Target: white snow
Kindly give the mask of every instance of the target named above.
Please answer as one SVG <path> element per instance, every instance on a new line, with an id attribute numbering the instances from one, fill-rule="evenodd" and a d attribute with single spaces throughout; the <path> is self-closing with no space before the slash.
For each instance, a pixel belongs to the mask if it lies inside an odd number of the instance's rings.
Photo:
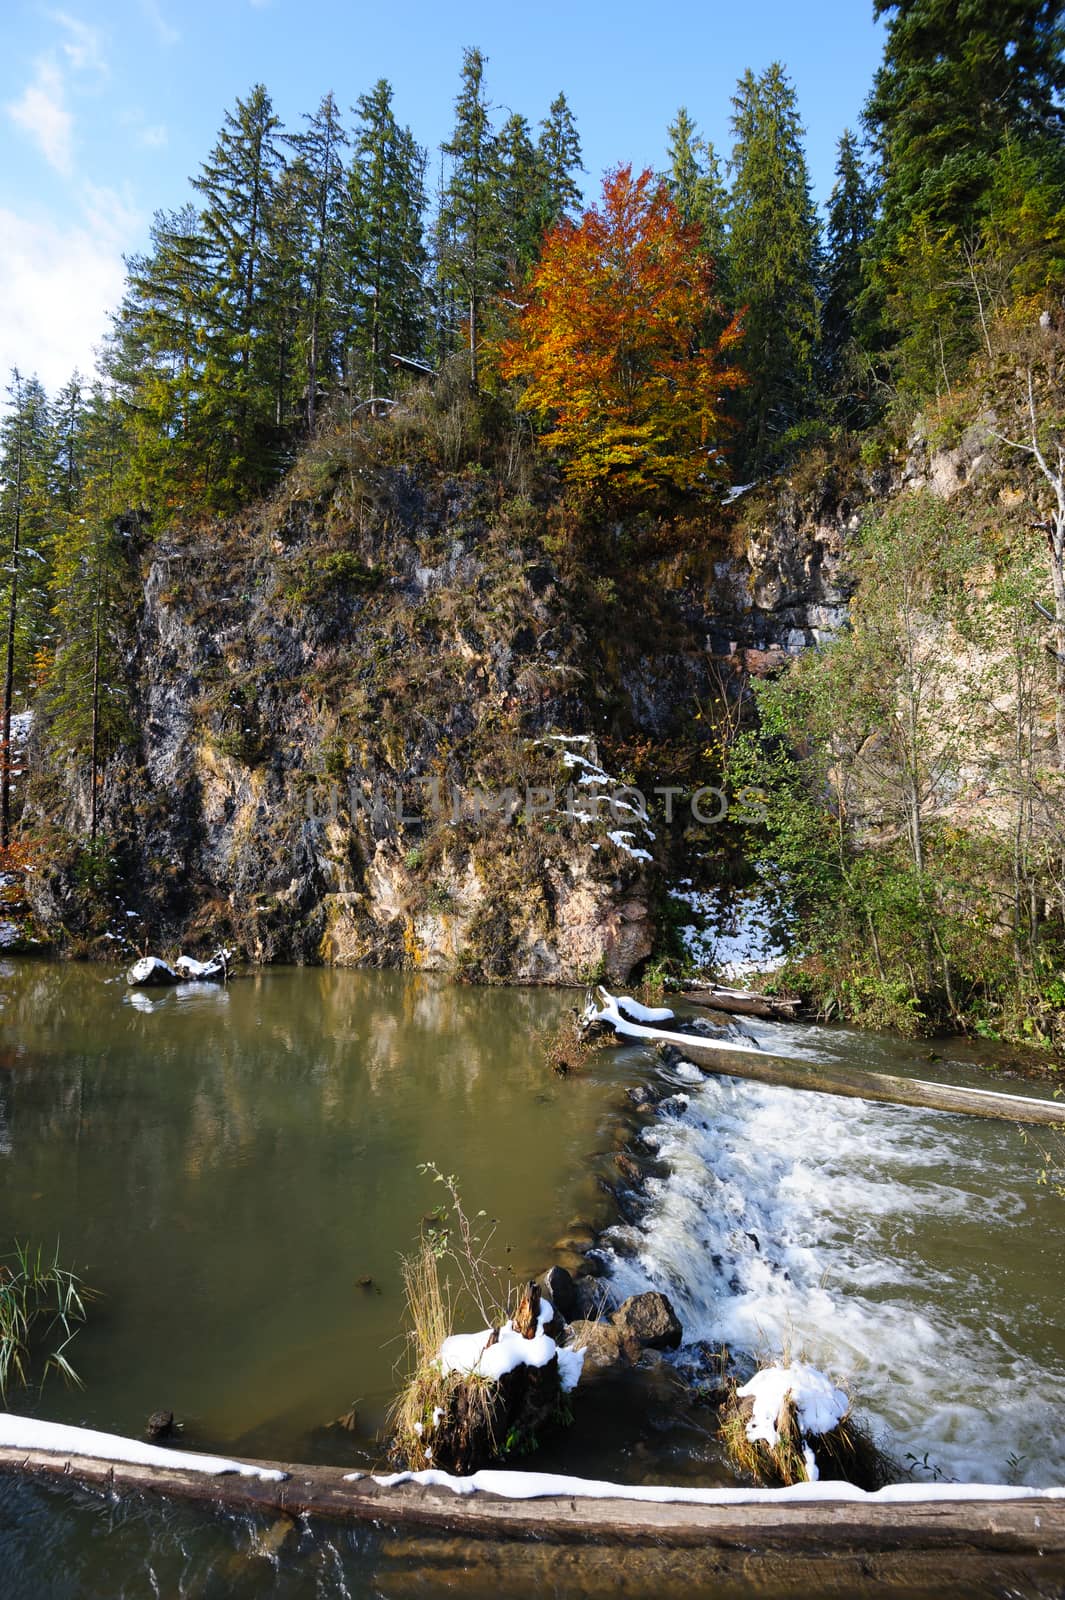
<path id="1" fill-rule="evenodd" d="M 177 973 L 167 963 L 156 957 L 146 955 L 132 965 L 128 974 L 128 982 L 133 985 L 149 983 L 177 983 Z"/>
<path id="2" fill-rule="evenodd" d="M 654 1023 L 673 1020 L 675 1015 L 672 1009 L 664 1007 L 647 1007 L 629 996 L 621 996 L 616 998 L 616 1004 L 623 1014 L 635 1022 Z"/>
<path id="3" fill-rule="evenodd" d="M 495 1381 L 521 1365 L 541 1369 L 557 1356 L 562 1390 L 568 1392 L 577 1386 L 583 1365 L 583 1352 L 559 1348 L 554 1339 L 544 1331 L 555 1315 L 549 1300 L 541 1299 L 537 1333 L 529 1340 L 515 1330 L 510 1320 L 504 1324 L 495 1343 L 489 1346 L 492 1330 L 484 1329 L 476 1333 L 451 1335 L 441 1345 L 438 1361 L 444 1376 L 455 1373 L 465 1376 L 474 1375 Z"/>
<path id="4" fill-rule="evenodd" d="M 694 1036 L 648 1026 L 628 1020 L 619 1009 L 618 1001 L 601 986 L 597 992 L 601 1003 L 590 1002 L 584 1014 L 585 1020 L 608 1022 L 619 1036 L 636 1040 L 674 1044 L 682 1049 L 689 1049 L 696 1045 L 711 1048 L 760 1054 L 760 1046 L 753 1037 L 745 1038 L 730 1036 L 718 1039 L 703 1035 Z"/>
<path id="5" fill-rule="evenodd" d="M 722 504 L 727 505 L 734 503 L 736 500 L 756 486 L 756 481 L 744 484 L 731 486 L 723 497 Z"/>
<path id="6" fill-rule="evenodd" d="M 843 1481 L 810 1482 L 777 1489 L 618 1484 L 559 1474 L 493 1469 L 485 1469 L 463 1478 L 437 1469 L 373 1476 L 379 1487 L 388 1488 L 409 1484 L 445 1488 L 458 1494 L 489 1493 L 512 1499 L 561 1498 L 620 1499 L 631 1501 L 731 1506 L 762 1503 L 841 1502 L 897 1504 L 1065 1498 L 1065 1487 L 1032 1488 L 985 1484 L 939 1483 L 899 1483 L 869 1493 Z M 344 1481 L 359 1479 L 362 1475 L 353 1472 Z"/>
<path id="7" fill-rule="evenodd" d="M 214 1475 L 233 1474 L 275 1482 L 285 1481 L 287 1474 L 277 1469 L 265 1468 L 221 1457 L 166 1449 L 124 1436 L 0 1412 L 0 1447 L 88 1457 L 111 1461 Z"/>
<path id="8" fill-rule="evenodd" d="M 777 1420 L 789 1394 L 794 1404 L 800 1429 L 806 1435 L 827 1433 L 839 1424 L 849 1409 L 848 1396 L 823 1373 L 805 1363 L 794 1363 L 788 1366 L 774 1365 L 759 1370 L 750 1381 L 736 1391 L 740 1398 L 751 1398 L 755 1407 L 746 1427 L 747 1438 L 752 1442 L 761 1441 L 773 1448 L 778 1442 Z"/>
<path id="9" fill-rule="evenodd" d="M 694 921 L 679 928 L 678 933 L 695 968 L 712 968 L 724 979 L 733 981 L 774 972 L 783 964 L 786 952 L 779 935 L 783 915 L 769 891 L 759 889 L 738 894 L 727 890 L 693 890 L 688 879 L 670 890 L 670 898 L 689 907 L 695 915 Z"/>
<path id="10" fill-rule="evenodd" d="M 653 859 L 651 853 L 632 844 L 633 834 L 631 830 L 615 830 L 608 832 L 607 836 L 614 845 L 628 854 L 635 860 L 651 861 Z"/>

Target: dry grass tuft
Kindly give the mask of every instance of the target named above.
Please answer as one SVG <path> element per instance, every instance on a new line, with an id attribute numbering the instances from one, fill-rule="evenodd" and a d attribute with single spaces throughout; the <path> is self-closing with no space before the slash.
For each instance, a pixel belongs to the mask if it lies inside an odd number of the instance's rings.
<path id="1" fill-rule="evenodd" d="M 547 1027 L 539 1033 L 538 1042 L 545 1062 L 555 1075 L 562 1077 L 580 1069 L 589 1055 L 598 1048 L 596 1040 L 582 1033 L 575 1014 L 565 1018 L 556 1025 Z"/>

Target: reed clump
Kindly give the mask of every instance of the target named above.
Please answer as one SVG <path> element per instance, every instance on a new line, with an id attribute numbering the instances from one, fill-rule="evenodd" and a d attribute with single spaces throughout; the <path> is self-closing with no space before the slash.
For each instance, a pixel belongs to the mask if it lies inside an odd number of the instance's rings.
<path id="1" fill-rule="evenodd" d="M 94 1296 L 75 1273 L 60 1264 L 58 1243 L 50 1259 L 41 1246 L 33 1247 L 16 1242 L 10 1255 L 0 1259 L 0 1400 L 6 1401 L 9 1385 L 29 1385 L 33 1358 L 42 1346 L 53 1346 L 45 1352 L 40 1383 L 53 1371 L 80 1388 L 82 1382 L 66 1353 L 86 1317 L 86 1302 Z"/>
<path id="2" fill-rule="evenodd" d="M 544 1061 L 556 1076 L 562 1077 L 579 1070 L 598 1046 L 598 1041 L 582 1032 L 577 1015 L 573 1014 L 554 1026 L 545 1028 L 539 1035 L 539 1042 Z"/>
<path id="3" fill-rule="evenodd" d="M 410 1468 L 462 1465 L 466 1444 L 471 1439 L 486 1441 L 492 1454 L 498 1453 L 495 1423 L 498 1385 L 474 1374 L 445 1373 L 440 1360 L 441 1345 L 452 1332 L 456 1297 L 463 1308 L 475 1308 L 487 1329 L 499 1329 L 507 1319 L 510 1295 L 503 1273 L 491 1263 L 488 1252 L 494 1228 L 478 1231 L 483 1212 L 471 1218 L 464 1208 L 455 1175 L 444 1174 L 431 1162 L 419 1169 L 444 1186 L 449 1199 L 427 1218 L 418 1248 L 400 1263 L 406 1303 L 406 1375 L 388 1416 L 392 1457 Z"/>

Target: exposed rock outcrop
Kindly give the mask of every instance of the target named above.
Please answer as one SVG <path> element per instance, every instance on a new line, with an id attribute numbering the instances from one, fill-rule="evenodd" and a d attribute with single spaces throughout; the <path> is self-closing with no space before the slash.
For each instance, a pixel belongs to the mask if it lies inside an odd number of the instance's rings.
<path id="1" fill-rule="evenodd" d="M 179 528 L 145 552 L 141 612 L 132 620 L 127 666 L 136 740 L 108 766 L 101 797 L 110 873 L 90 914 L 76 846 L 89 809 L 84 783 L 51 751 L 29 789 L 27 818 L 51 830 L 48 862 L 29 885 L 37 920 L 60 941 L 100 954 L 128 950 L 144 938 L 201 949 L 225 940 L 251 959 L 415 967 L 491 981 L 580 982 L 594 974 L 621 979 L 651 953 L 655 934 L 655 842 L 617 819 L 575 820 L 566 789 L 588 774 L 569 759 L 579 750 L 597 766 L 611 741 L 668 739 L 727 676 L 764 671 L 841 627 L 846 608 L 845 543 L 858 503 L 825 483 L 778 497 L 738 535 L 734 511 L 701 530 L 694 552 L 666 539 L 622 586 L 558 558 L 549 492 L 541 505 L 515 498 L 481 469 L 453 473 L 378 462 L 353 471 L 334 465 L 309 487 L 298 472 L 271 503 L 232 521 Z"/>

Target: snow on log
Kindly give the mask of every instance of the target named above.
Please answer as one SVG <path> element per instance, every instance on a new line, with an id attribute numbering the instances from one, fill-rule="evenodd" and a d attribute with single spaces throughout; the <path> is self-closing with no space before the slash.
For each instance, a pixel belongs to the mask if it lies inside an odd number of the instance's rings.
<path id="1" fill-rule="evenodd" d="M 282 1482 L 288 1474 L 278 1469 L 240 1462 L 226 1458 L 168 1449 L 120 1435 L 35 1419 L 9 1413 L 0 1413 L 0 1447 L 31 1452 L 35 1451 L 108 1460 L 112 1462 L 211 1475 L 234 1474 L 275 1482 Z"/>

